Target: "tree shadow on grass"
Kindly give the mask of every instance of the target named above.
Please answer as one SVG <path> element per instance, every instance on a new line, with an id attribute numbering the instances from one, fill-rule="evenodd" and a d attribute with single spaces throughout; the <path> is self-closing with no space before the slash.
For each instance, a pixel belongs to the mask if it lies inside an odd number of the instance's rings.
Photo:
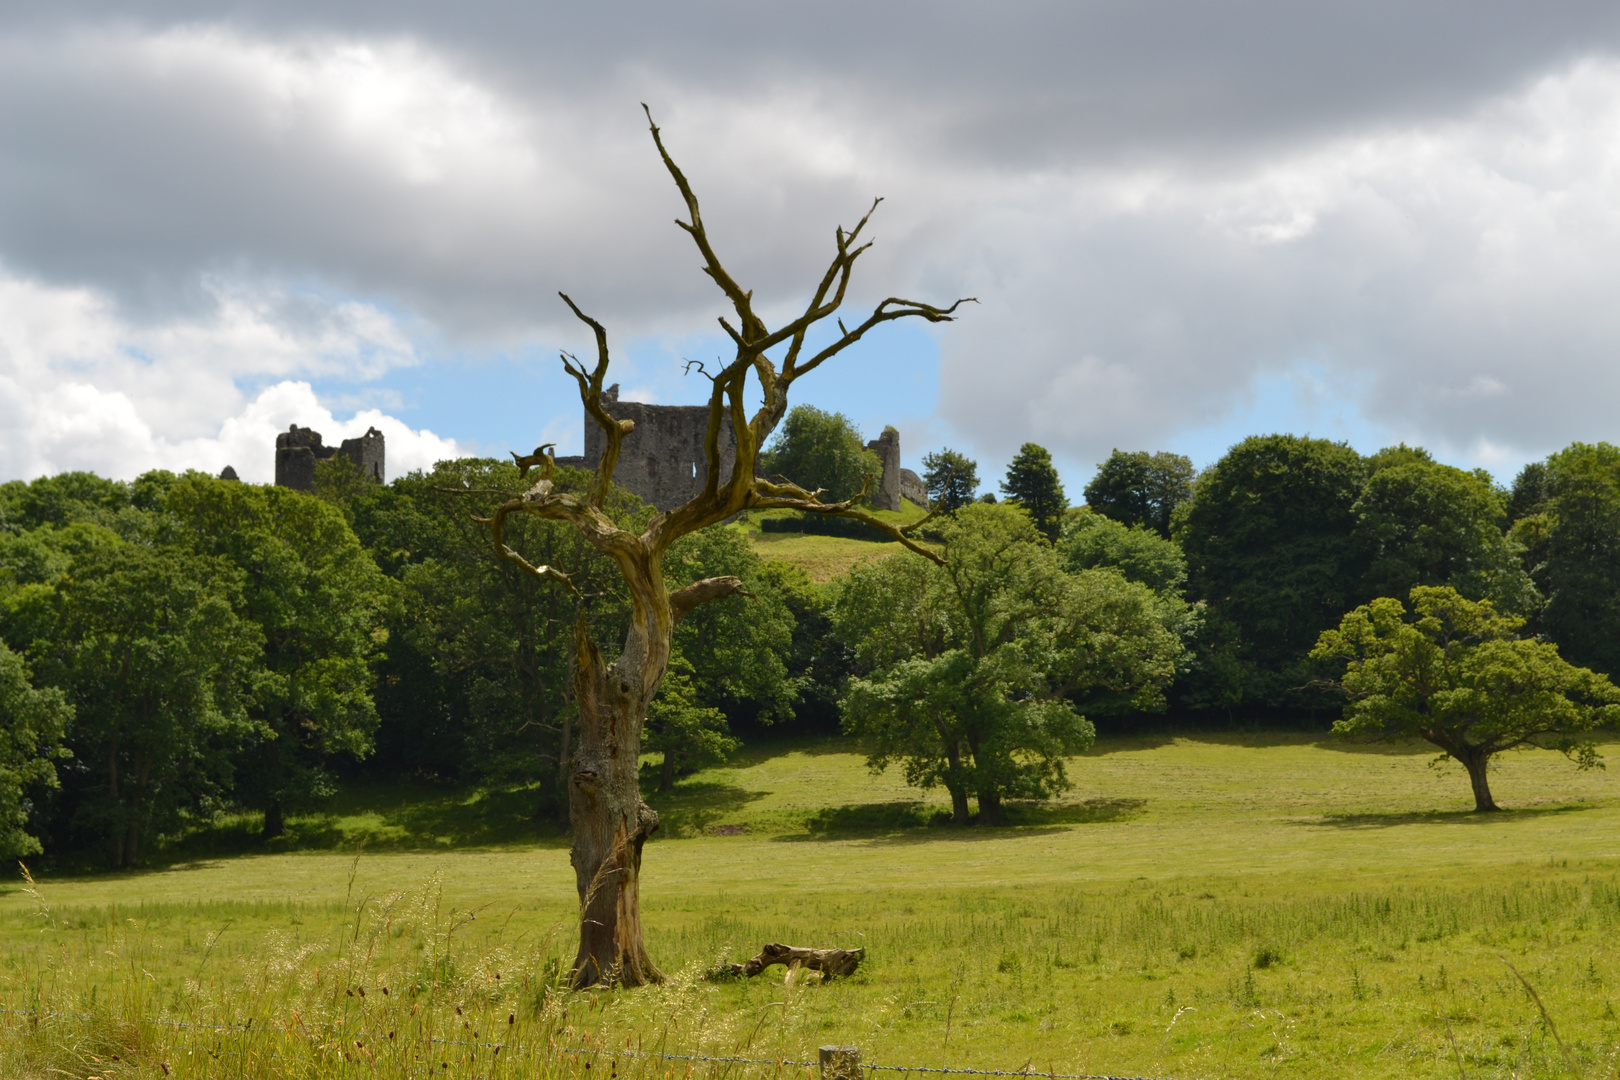
<path id="1" fill-rule="evenodd" d="M 1573 803 L 1554 806 L 1517 809 L 1503 808 L 1495 812 L 1482 813 L 1466 809 L 1401 812 L 1330 813 L 1315 819 L 1299 820 L 1297 824 L 1315 828 L 1372 829 L 1415 824 L 1456 824 L 1486 826 L 1566 814 L 1596 808 L 1593 803 Z"/>
<path id="2" fill-rule="evenodd" d="M 713 831 L 723 819 L 734 815 L 749 804 L 767 796 L 769 792 L 746 789 L 736 785 L 712 781 L 687 780 L 676 784 L 674 792 L 648 795 L 648 802 L 660 815 L 660 833 L 667 838 L 687 837 Z"/>
<path id="3" fill-rule="evenodd" d="M 773 839 L 789 842 L 825 840 L 871 840 L 881 842 L 929 842 L 937 840 L 976 840 L 1043 835 L 1063 831 L 1070 826 L 1117 821 L 1135 815 L 1147 800 L 1098 798 L 1074 803 L 1058 804 L 1029 800 L 1009 801 L 1004 807 L 1009 824 L 1002 826 L 953 826 L 946 810 L 916 800 L 847 805 L 818 811 L 806 821 L 806 832 L 778 836 Z"/>

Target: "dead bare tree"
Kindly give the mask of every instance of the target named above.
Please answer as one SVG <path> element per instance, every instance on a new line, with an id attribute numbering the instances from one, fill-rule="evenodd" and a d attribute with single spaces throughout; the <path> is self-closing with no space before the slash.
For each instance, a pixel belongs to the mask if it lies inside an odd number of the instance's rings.
<path id="1" fill-rule="evenodd" d="M 755 311 L 751 297 L 723 267 L 711 244 L 692 188 L 666 149 L 648 110 L 653 142 L 686 204 L 689 220 L 675 222 L 694 240 L 709 275 L 733 307 L 736 321 L 718 320 L 735 347 L 735 357 L 713 374 L 704 451 L 708 475 L 702 492 L 675 510 L 659 514 L 640 536 L 620 528 L 602 511 L 622 445 L 635 424 L 611 416 L 601 394 L 610 359 L 606 329 L 562 293 L 563 302 L 594 332 L 597 356 L 593 366 L 564 351 L 561 362 L 577 381 L 585 411 L 605 434 L 605 448 L 585 498 L 553 490 L 549 457 L 535 486 L 501 504 L 488 521 L 497 554 L 535 575 L 574 590 L 569 574 L 553 566 L 533 566 L 504 542 L 504 522 L 516 513 L 569 521 L 619 568 L 632 600 L 632 613 L 621 654 L 609 665 L 589 635 L 582 610 L 576 622 L 574 674 L 578 743 L 570 765 L 569 805 L 574 834 L 571 854 L 581 905 L 580 944 L 573 972 L 577 988 L 607 982 L 637 985 L 662 979 L 644 947 L 637 885 L 644 841 L 658 827 L 658 816 L 639 796 L 638 761 L 644 718 L 669 664 L 672 630 L 695 606 L 741 592 L 740 579 L 728 576 L 702 580 L 670 592 L 663 577 L 663 555 L 676 539 L 748 509 L 785 509 L 854 518 L 876 526 L 922 557 L 939 558 L 908 535 L 922 522 L 899 529 L 859 509 L 865 494 L 834 504 L 786 479 L 755 476 L 760 449 L 785 414 L 792 385 L 881 324 L 909 317 L 948 322 L 964 299 L 942 308 L 898 298 L 887 298 L 853 329 L 838 320 L 837 340 L 806 355 L 807 334 L 841 307 L 855 262 L 870 244 L 859 241 L 878 199 L 852 230 L 835 230 L 836 253 L 802 314 L 773 331 Z M 722 427 L 728 425 L 736 452 L 730 477 L 720 477 Z M 764 399 L 751 417 L 743 404 L 748 374 L 756 377 Z M 765 353 L 784 345 L 779 363 Z"/>

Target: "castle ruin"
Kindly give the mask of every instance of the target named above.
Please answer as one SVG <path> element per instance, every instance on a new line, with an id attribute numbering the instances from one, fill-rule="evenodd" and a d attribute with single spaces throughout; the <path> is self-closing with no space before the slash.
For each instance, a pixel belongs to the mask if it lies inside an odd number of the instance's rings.
<path id="1" fill-rule="evenodd" d="M 385 442 L 383 433 L 371 426 L 362 437 L 344 440 L 338 447 L 325 447 L 320 433 L 294 424 L 276 437 L 275 485 L 313 493 L 316 463 L 341 455 L 352 461 L 362 474 L 377 484 L 385 480 Z"/>
<path id="2" fill-rule="evenodd" d="M 618 400 L 619 388 L 616 383 L 602 392 L 602 404 L 615 419 L 631 419 L 636 427 L 623 441 L 613 480 L 662 512 L 672 510 L 702 492 L 708 478 L 704 442 L 708 427 L 709 406 L 656 405 Z M 867 504 L 874 509 L 900 511 L 902 497 L 926 507 L 927 499 L 923 483 L 915 473 L 900 466 L 899 432 L 887 426 L 880 438 L 867 444 L 879 457 L 882 467 L 882 479 L 868 495 Z M 605 447 L 605 435 L 586 413 L 584 420 L 585 455 L 557 458 L 557 464 L 596 469 Z M 729 425 L 721 426 L 720 465 L 722 478 L 729 476 L 735 461 L 735 441 Z"/>

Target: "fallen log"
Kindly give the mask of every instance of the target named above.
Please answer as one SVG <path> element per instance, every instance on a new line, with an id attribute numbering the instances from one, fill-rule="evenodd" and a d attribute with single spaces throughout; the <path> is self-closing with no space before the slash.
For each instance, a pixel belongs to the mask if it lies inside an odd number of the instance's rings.
<path id="1" fill-rule="evenodd" d="M 822 972 L 826 979 L 852 975 L 864 958 L 864 947 L 852 949 L 818 949 L 794 947 L 776 943 L 765 944 L 759 954 L 745 962 L 728 965 L 732 974 L 750 977 L 757 975 L 768 967 L 776 964 L 793 965 Z"/>

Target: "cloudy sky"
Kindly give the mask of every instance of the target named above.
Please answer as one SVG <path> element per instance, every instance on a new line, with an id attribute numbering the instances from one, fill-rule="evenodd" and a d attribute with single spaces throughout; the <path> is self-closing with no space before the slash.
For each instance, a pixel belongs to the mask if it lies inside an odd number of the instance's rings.
<path id="1" fill-rule="evenodd" d="M 899 426 L 908 464 L 944 443 L 969 451 L 992 478 L 1026 439 L 1052 448 L 1074 495 L 1111 447 L 1180 450 L 1206 465 L 1243 434 L 1283 430 L 1347 439 L 1364 451 L 1402 439 L 1509 480 L 1520 464 L 1572 441 L 1620 438 L 1620 6 L 1604 2 L 1059 2 L 562 4 L 62 1 L 0 5 L 0 480 L 81 468 L 127 478 L 152 467 L 236 468 L 248 480 L 271 477 L 274 433 L 297 421 L 336 439 L 376 425 L 387 433 L 391 474 L 450 455 L 581 444 L 579 403 L 555 356 L 590 344 L 554 295 L 562 288 L 610 327 L 624 396 L 676 404 L 702 398 L 680 363 L 722 353 L 715 318 L 726 310 L 673 221 L 681 206 L 651 147 L 638 102 L 649 103 L 700 196 L 721 257 L 774 318 L 802 303 L 830 254 L 832 231 L 884 196 L 850 307 L 893 295 L 982 301 L 951 326 L 890 328 L 800 385 L 800 400 L 848 413 L 869 432 Z"/>

